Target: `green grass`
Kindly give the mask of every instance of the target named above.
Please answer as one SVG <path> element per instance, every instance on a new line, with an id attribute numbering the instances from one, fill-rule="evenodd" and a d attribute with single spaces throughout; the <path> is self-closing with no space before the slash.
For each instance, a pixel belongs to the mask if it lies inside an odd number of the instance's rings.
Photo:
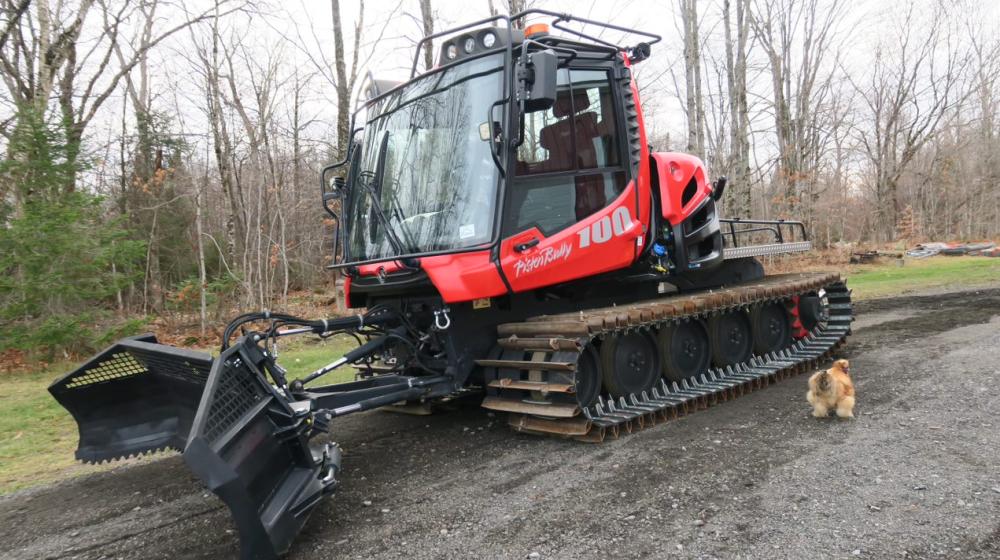
<path id="1" fill-rule="evenodd" d="M 118 462 L 102 465 L 84 465 L 73 459 L 79 437 L 74 419 L 48 394 L 47 387 L 52 381 L 75 368 L 75 364 L 66 362 L 53 365 L 40 370 L 0 375 L 4 387 L 0 394 L 0 495 L 23 488 L 86 473 L 109 469 L 124 463 Z M 287 370 L 291 379 L 301 377 L 331 362 L 356 345 L 353 338 L 344 336 L 321 340 L 307 337 L 283 339 L 279 347 L 279 361 Z M 353 380 L 355 369 L 345 366 L 322 377 L 316 383 L 326 384 Z M 149 461 L 148 456 L 127 462 Z"/>
<path id="2" fill-rule="evenodd" d="M 941 288 L 981 285 L 1000 282 L 1000 258 L 937 256 L 918 260 L 906 258 L 902 267 L 894 263 L 860 266 L 848 276 L 848 284 L 857 299 L 867 299 L 905 294 L 911 292 Z"/>
<path id="3" fill-rule="evenodd" d="M 3 375 L 3 390 L 0 394 L 0 494 L 38 483 L 53 480 L 74 474 L 95 471 L 98 467 L 79 464 L 73 459 L 78 437 L 75 423 L 66 411 L 59 406 L 46 390 L 51 381 L 63 372 L 71 370 L 73 365 L 63 363 L 44 370 L 25 373 Z"/>
<path id="4" fill-rule="evenodd" d="M 280 342 L 278 350 L 278 362 L 287 370 L 289 380 L 303 377 L 335 360 L 357 345 L 356 340 L 349 336 L 344 335 L 322 340 L 318 340 L 314 337 L 289 338 Z M 329 384 L 353 380 L 356 369 L 348 366 L 344 366 L 327 374 L 316 380 L 316 384 Z"/>

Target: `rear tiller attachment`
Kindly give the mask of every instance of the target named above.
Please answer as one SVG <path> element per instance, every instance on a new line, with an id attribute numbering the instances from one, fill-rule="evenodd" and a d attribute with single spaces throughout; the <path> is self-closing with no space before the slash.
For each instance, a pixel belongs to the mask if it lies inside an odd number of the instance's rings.
<path id="1" fill-rule="evenodd" d="M 240 537 L 242 559 L 269 559 L 286 552 L 314 506 L 335 489 L 342 456 L 338 445 L 310 440 L 326 431 L 332 417 L 450 391 L 446 377 L 412 377 L 388 375 L 307 390 L 302 381 L 287 382 L 264 342 L 286 334 L 360 331 L 375 338 L 306 378 L 306 383 L 339 366 L 368 358 L 378 351 L 389 338 L 407 336 L 403 327 L 385 331 L 357 317 L 319 322 L 292 321 L 272 322 L 269 333 L 250 333 L 223 350 L 219 357 L 159 344 L 151 334 L 123 339 L 51 385 L 48 391 L 70 412 L 78 424 L 80 439 L 76 457 L 84 462 L 101 462 L 169 448 L 180 451 L 186 464 L 230 509 Z M 296 324 L 303 328 L 278 332 L 278 326 Z M 244 315 L 244 323 L 260 319 Z M 226 341 L 234 329 L 227 329 Z"/>

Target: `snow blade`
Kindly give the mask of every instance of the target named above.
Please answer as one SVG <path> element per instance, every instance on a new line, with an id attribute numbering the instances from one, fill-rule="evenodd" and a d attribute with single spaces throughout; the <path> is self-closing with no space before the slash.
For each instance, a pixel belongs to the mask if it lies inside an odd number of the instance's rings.
<path id="1" fill-rule="evenodd" d="M 184 460 L 203 482 L 229 506 L 240 535 L 242 559 L 271 559 L 285 553 L 313 507 L 335 487 L 340 465 L 340 449 L 333 445 L 310 445 L 308 440 L 312 427 L 308 401 L 292 404 L 264 377 L 261 367 L 263 356 L 257 347 L 242 340 L 219 356 L 211 372 L 184 454 Z"/>
<path id="2" fill-rule="evenodd" d="M 48 389 L 54 398 L 71 413 L 78 425 L 80 439 L 76 459 L 91 463 L 121 458 L 169 448 L 183 451 L 212 363 L 212 357 L 206 354 L 157 344 L 155 336 L 148 334 L 121 340 L 96 356 L 77 369 L 54 382 Z"/>
<path id="3" fill-rule="evenodd" d="M 286 552 L 314 506 L 336 486 L 340 463 L 340 449 L 334 445 L 310 445 L 309 438 L 315 433 L 310 401 L 291 402 L 264 376 L 263 364 L 269 360 L 257 346 L 243 338 L 213 361 L 210 355 L 158 344 L 153 334 L 123 339 L 51 385 L 49 391 L 77 420 L 80 437 L 77 458 L 91 463 L 169 448 L 179 450 L 190 469 L 229 507 L 239 534 L 242 559 L 273 559 Z"/>

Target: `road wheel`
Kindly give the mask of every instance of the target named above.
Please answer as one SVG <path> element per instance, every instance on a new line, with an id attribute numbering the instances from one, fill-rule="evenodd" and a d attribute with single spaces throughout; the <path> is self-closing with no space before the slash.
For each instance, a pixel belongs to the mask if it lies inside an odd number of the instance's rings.
<path id="1" fill-rule="evenodd" d="M 575 375 L 575 387 L 577 403 L 582 408 L 590 407 L 596 402 L 602 387 L 602 381 L 599 360 L 596 352 L 592 346 L 587 346 L 582 352 L 577 363 Z"/>
<path id="2" fill-rule="evenodd" d="M 762 355 L 788 347 L 791 343 L 791 326 L 788 312 L 784 304 L 780 302 L 775 302 L 755 308 L 751 314 L 751 318 L 753 337 L 753 354 Z"/>
<path id="3" fill-rule="evenodd" d="M 667 380 L 678 381 L 696 376 L 708 369 L 711 357 L 710 346 L 707 331 L 702 321 L 688 321 L 659 329 L 658 338 L 658 343 L 662 365 L 662 374 Z"/>
<path id="4" fill-rule="evenodd" d="M 741 311 L 734 311 L 714 316 L 708 320 L 708 330 L 713 364 L 717 367 L 723 367 L 743 362 L 749 359 L 751 355 L 753 342 L 750 322 L 746 313 Z"/>
<path id="5" fill-rule="evenodd" d="M 651 389 L 660 376 L 659 358 L 655 342 L 648 333 L 633 332 L 628 334 L 612 336 L 605 339 L 601 347 L 601 369 L 605 390 L 615 397 L 631 394 L 636 394 Z"/>

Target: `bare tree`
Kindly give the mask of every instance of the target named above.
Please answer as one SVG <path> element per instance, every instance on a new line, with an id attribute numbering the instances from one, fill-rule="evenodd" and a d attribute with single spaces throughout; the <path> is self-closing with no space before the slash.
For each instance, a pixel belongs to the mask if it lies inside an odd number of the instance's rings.
<path id="1" fill-rule="evenodd" d="M 824 127 L 821 109 L 829 94 L 834 74 L 830 71 L 820 73 L 823 68 L 836 67 L 836 60 L 830 61 L 830 57 L 839 57 L 834 45 L 834 34 L 836 26 L 842 18 L 842 4 L 836 1 L 822 5 L 816 0 L 759 0 L 750 13 L 749 21 L 758 43 L 766 54 L 771 75 L 774 128 L 778 152 L 776 181 L 781 197 L 789 210 L 795 210 L 803 194 L 817 178 L 815 164 L 820 148 L 817 132 Z"/>
<path id="2" fill-rule="evenodd" d="M 424 37 L 434 34 L 434 19 L 430 0 L 420 0 L 420 5 L 423 31 Z M 429 70 L 433 67 L 434 61 L 434 56 L 433 41 L 428 41 L 424 46 L 424 57 L 425 69 Z"/>
<path id="3" fill-rule="evenodd" d="M 139 3 L 121 2 L 114 6 L 107 0 L 97 0 L 101 20 L 97 37 L 82 54 L 78 50 L 81 32 L 89 19 L 96 0 L 81 0 L 74 11 L 61 1 L 52 5 L 50 0 L 34 0 L 34 15 L 19 4 L 13 7 L 15 13 L 23 14 L 14 20 L 27 19 L 27 25 L 13 25 L 0 42 L 0 64 L 4 81 L 11 98 L 17 106 L 33 106 L 41 115 L 47 111 L 53 94 L 58 87 L 58 104 L 65 128 L 71 163 L 79 156 L 77 151 L 86 129 L 125 76 L 144 59 L 145 53 L 176 33 L 195 24 L 219 16 L 215 7 L 184 17 L 180 23 L 160 30 L 153 23 L 156 1 Z M 127 29 L 137 21 L 144 21 L 132 41 L 125 37 Z M 127 52 L 120 47 L 127 42 L 132 48 Z M 117 66 L 110 64 L 116 54 L 119 62 Z M 74 190 L 73 182 L 67 185 L 67 190 Z"/>
<path id="4" fill-rule="evenodd" d="M 346 156 L 346 151 L 350 132 L 351 94 L 354 90 L 358 74 L 358 59 L 360 48 L 365 6 L 363 0 L 359 2 L 359 15 L 355 26 L 350 71 L 348 72 L 345 59 L 344 38 L 341 20 L 339 0 L 331 0 L 332 20 L 334 39 L 334 51 L 336 76 L 334 83 L 337 99 L 337 159 L 339 160 Z"/>
<path id="5" fill-rule="evenodd" d="M 939 5 L 931 18 L 919 18 L 914 4 L 910 4 L 892 33 L 876 49 L 869 73 L 864 82 L 854 82 L 862 98 L 872 127 L 859 131 L 859 138 L 871 168 L 877 214 L 872 227 L 878 239 L 885 240 L 893 237 L 898 217 L 903 210 L 898 188 L 900 179 L 923 147 L 939 132 L 942 121 L 968 94 L 959 90 L 960 75 L 968 57 L 950 32 L 948 17 Z"/>
<path id="6" fill-rule="evenodd" d="M 686 110 L 688 136 L 687 151 L 701 157 L 705 157 L 705 115 L 703 102 L 701 63 L 697 0 L 681 0 L 681 17 L 683 28 L 685 72 Z"/>
<path id="7" fill-rule="evenodd" d="M 735 22 L 731 23 L 731 0 L 724 0 L 722 6 L 725 39 L 726 71 L 729 101 L 728 106 L 730 117 L 730 151 L 728 176 L 731 186 L 726 195 L 727 207 L 731 215 L 749 217 L 752 203 L 751 195 L 750 174 L 749 110 L 747 96 L 747 68 L 750 1 L 746 0 L 735 0 L 736 8 Z M 735 39 L 732 33 L 735 24 Z"/>

